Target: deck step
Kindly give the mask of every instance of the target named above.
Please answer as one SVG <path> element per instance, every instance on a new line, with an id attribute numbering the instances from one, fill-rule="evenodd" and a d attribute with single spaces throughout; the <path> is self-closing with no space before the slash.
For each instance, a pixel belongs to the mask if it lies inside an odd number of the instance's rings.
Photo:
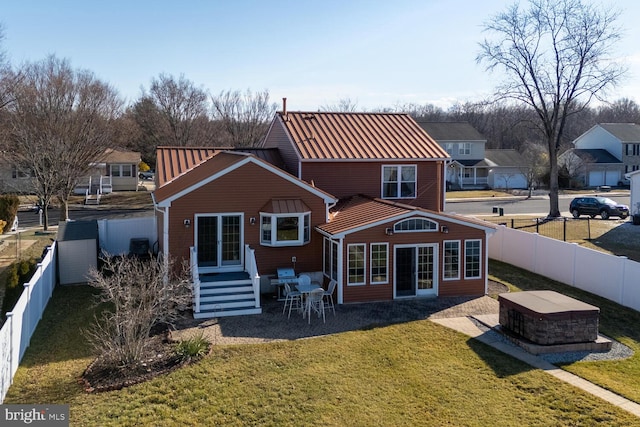
<path id="1" fill-rule="evenodd" d="M 200 291 L 200 296 L 213 295 L 223 295 L 236 294 L 253 293 L 253 288 L 250 284 L 248 285 L 236 286 L 214 287 L 202 286 L 201 284 Z"/>
<path id="2" fill-rule="evenodd" d="M 227 274 L 212 274 L 200 276 L 200 313 L 194 313 L 194 319 L 258 314 L 262 312 L 261 308 L 255 308 L 255 296 L 252 282 L 246 273 L 236 273 Z"/>
<path id="3" fill-rule="evenodd" d="M 262 314 L 262 308 L 253 308 L 246 308 L 228 309 L 206 310 L 202 310 L 198 313 L 194 313 L 194 319 L 202 319 L 223 317 L 236 316 Z"/>

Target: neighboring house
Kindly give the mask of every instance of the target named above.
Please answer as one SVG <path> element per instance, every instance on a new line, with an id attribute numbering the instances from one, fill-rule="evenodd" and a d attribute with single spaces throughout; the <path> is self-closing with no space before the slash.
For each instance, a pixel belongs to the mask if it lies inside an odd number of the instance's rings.
<path id="1" fill-rule="evenodd" d="M 0 160 L 0 192 L 5 193 L 28 194 L 33 194 L 36 190 L 36 181 L 33 173 L 29 170 L 25 170 L 18 167 L 13 163 L 4 158 Z"/>
<path id="2" fill-rule="evenodd" d="M 487 238 L 496 229 L 490 224 L 461 216 L 444 214 L 444 174 L 448 155 L 406 114 L 289 112 L 277 113 L 266 135 L 263 149 L 244 150 L 174 147 L 159 147 L 156 174 L 157 189 L 153 194 L 158 221 L 161 250 L 164 254 L 190 260 L 194 274 L 195 317 L 212 317 L 260 312 L 260 289 L 273 292 L 269 281 L 280 267 L 294 268 L 296 272 L 317 272 L 326 286 L 331 279 L 337 281 L 336 300 L 338 304 L 422 296 L 484 295 L 487 284 Z"/>
<path id="3" fill-rule="evenodd" d="M 596 187 L 606 185 L 615 186 L 620 184 L 623 174 L 623 167 L 622 162 L 605 149 L 584 149 L 574 148 L 566 151 L 558 157 L 558 166 L 566 168 L 570 179 L 581 186 L 590 187 Z"/>
<path id="4" fill-rule="evenodd" d="M 620 185 L 624 184 L 624 174 L 632 172 L 640 169 L 640 125 L 633 123 L 602 123 L 594 126 L 574 140 L 573 144 L 576 149 L 602 149 L 607 151 L 622 164 L 605 176 L 604 173 L 596 173 L 593 177 L 589 177 L 590 186 L 607 185 Z M 620 175 L 615 177 L 619 169 Z"/>
<path id="5" fill-rule="evenodd" d="M 80 179 L 74 190 L 74 194 L 105 194 L 115 191 L 138 191 L 138 166 L 141 161 L 141 153 L 120 149 L 110 149 L 105 150 L 104 154 L 93 163 L 90 171 L 86 176 Z"/>
<path id="6" fill-rule="evenodd" d="M 527 179 L 526 177 L 529 166 L 523 156 L 516 149 L 493 149 L 491 150 L 485 150 L 485 157 L 484 161 L 489 169 L 488 172 L 488 186 L 493 189 L 519 189 L 528 187 Z"/>
<path id="7" fill-rule="evenodd" d="M 448 189 L 461 189 L 504 188 L 508 189 L 521 188 L 527 188 L 526 165 L 521 155 L 516 150 L 486 150 L 486 138 L 467 122 L 431 122 L 421 121 L 417 123 L 450 155 L 452 160 L 447 168 L 446 179 Z"/>

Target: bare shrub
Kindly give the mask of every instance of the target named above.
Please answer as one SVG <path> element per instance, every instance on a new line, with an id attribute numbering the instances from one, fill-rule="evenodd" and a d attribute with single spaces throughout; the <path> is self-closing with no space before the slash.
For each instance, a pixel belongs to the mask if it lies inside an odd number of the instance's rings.
<path id="1" fill-rule="evenodd" d="M 155 325 L 172 324 L 179 317 L 180 313 L 188 308 L 191 301 L 191 292 L 188 269 L 184 264 L 181 269 L 174 268 L 173 262 L 165 259 L 150 259 L 104 257 L 104 266 L 101 271 L 94 269 L 90 272 L 90 285 L 102 291 L 98 297 L 100 303 L 107 303 L 112 307 L 95 318 L 95 323 L 84 332 L 90 344 L 106 364 L 114 366 L 131 366 L 141 361 L 150 342 L 150 336 Z"/>

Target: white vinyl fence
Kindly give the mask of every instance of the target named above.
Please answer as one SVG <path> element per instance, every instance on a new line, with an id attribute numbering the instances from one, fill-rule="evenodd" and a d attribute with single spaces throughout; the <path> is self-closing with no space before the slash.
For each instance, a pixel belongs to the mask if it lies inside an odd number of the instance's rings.
<path id="1" fill-rule="evenodd" d="M 500 226 L 497 231 L 489 240 L 489 257 L 521 268 L 592 293 L 633 309 L 640 311 L 640 263 L 621 257 L 611 255 L 583 247 L 574 243 L 568 243 L 535 234 Z"/>
<path id="2" fill-rule="evenodd" d="M 0 330 L 0 403 L 2 403 L 11 384 L 15 373 L 24 354 L 30 343 L 31 338 L 52 294 L 56 281 L 56 261 L 57 255 L 56 242 L 54 242 L 40 263 L 37 264 L 37 269 L 30 281 L 24 285 L 24 289 L 18 301 L 11 312 L 7 313 L 6 321 Z"/>
<path id="3" fill-rule="evenodd" d="M 157 229 L 155 216 L 122 219 L 108 219 L 98 220 L 99 242 L 100 249 L 112 255 L 121 255 L 129 253 L 130 240 L 133 238 L 147 238 L 152 250 L 154 244 L 157 240 Z"/>

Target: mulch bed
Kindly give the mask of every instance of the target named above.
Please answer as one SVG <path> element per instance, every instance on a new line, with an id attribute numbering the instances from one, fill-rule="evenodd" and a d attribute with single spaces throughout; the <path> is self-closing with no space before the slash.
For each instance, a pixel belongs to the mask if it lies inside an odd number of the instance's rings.
<path id="1" fill-rule="evenodd" d="M 196 362 L 199 358 L 184 359 L 175 353 L 175 343 L 169 341 L 166 334 L 152 336 L 145 356 L 139 364 L 131 366 L 117 367 L 106 364 L 103 358 L 98 357 L 87 367 L 79 381 L 87 393 L 103 392 L 117 390 L 143 382 L 173 371 L 183 366 Z"/>

